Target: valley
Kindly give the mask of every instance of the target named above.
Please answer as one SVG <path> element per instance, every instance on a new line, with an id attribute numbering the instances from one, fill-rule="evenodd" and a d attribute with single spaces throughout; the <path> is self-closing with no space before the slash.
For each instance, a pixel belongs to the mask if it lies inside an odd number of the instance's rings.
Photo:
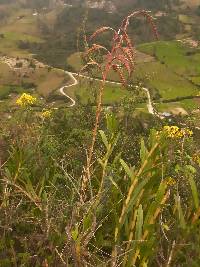
<path id="1" fill-rule="evenodd" d="M 13 100 L 9 101 L 9 96 L 13 99 L 13 94 L 27 90 L 27 91 L 34 90 L 34 93 L 55 106 L 65 105 L 65 101 L 59 93 L 59 88 L 70 80 L 70 76 L 57 69 L 60 65 L 52 62 L 58 61 L 61 55 L 65 62 L 61 67 L 67 71 L 78 72 L 83 65 L 81 54 L 72 52 L 70 55 L 67 49 L 58 56 L 59 51 L 54 51 L 57 44 L 50 45 L 51 40 L 47 41 L 51 30 L 55 29 L 57 14 L 62 14 L 64 9 L 74 10 L 70 3 L 57 3 L 55 8 L 45 9 L 44 7 L 42 13 L 26 7 L 22 8 L 18 5 L 14 4 L 8 5 L 9 17 L 0 24 L 1 41 L 0 44 L 0 53 L 3 58 L 7 56 L 14 60 L 14 65 L 21 65 L 20 59 L 26 63 L 26 67 L 22 66 L 15 68 L 13 66 L 14 75 L 11 74 L 12 71 L 4 65 L 4 60 L 1 60 L 1 69 L 3 69 L 1 76 L 1 106 L 4 102 L 13 104 Z M 160 41 L 156 43 L 139 44 L 136 60 L 136 69 L 134 74 L 133 83 L 137 85 L 138 82 L 149 88 L 152 98 L 155 103 L 155 107 L 161 112 L 173 112 L 177 108 L 182 108 L 185 113 L 190 112 L 194 109 L 198 108 L 199 80 L 199 71 L 200 59 L 199 46 L 198 41 L 194 41 L 191 47 L 192 39 L 187 38 L 187 30 L 184 38 L 177 41 Z M 86 105 L 87 103 L 93 104 L 98 88 L 98 82 L 85 81 L 63 90 L 78 103 Z M 122 99 L 131 96 L 130 92 L 110 84 L 106 88 L 104 99 L 104 104 L 108 105 L 119 104 Z M 33 62 L 40 62 L 33 58 L 35 57 L 40 60 L 45 58 L 32 54 L 36 47 L 40 47 L 43 52 L 43 45 L 46 49 L 45 53 L 51 54 L 56 57 L 55 60 L 44 60 L 40 67 Z M 194 22 L 187 19 L 187 15 L 179 15 L 180 21 L 184 24 L 193 25 Z M 114 73 L 110 75 L 109 80 L 116 80 L 116 76 Z M 99 6 L 91 7 L 92 9 L 104 7 Z M 156 16 L 160 16 L 157 11 Z M 186 68 L 190 64 L 189 70 Z M 165 16 L 164 13 L 160 17 Z"/>
<path id="2" fill-rule="evenodd" d="M 78 1 L 72 3 L 68 1 L 52 2 L 48 7 L 45 3 L 38 9 L 35 3 L 31 6 L 27 3 L 16 3 L 1 5 L 2 15 L 6 9 L 7 17 L 2 19 L 0 23 L 0 48 L 1 62 L 0 67 L 1 71 L 0 78 L 0 110 L 7 115 L 15 106 L 15 99 L 23 92 L 31 93 L 40 99 L 39 106 L 45 103 L 51 108 L 63 108 L 76 105 L 88 105 L 95 106 L 100 81 L 92 80 L 75 75 L 73 80 L 71 73 L 78 73 L 84 65 L 82 53 L 76 50 L 83 51 L 82 34 L 83 29 L 78 28 L 84 17 L 85 7 Z M 185 9 L 183 2 L 179 11 L 174 9 L 169 18 L 169 14 L 166 5 L 162 11 L 162 6 L 155 5 L 157 9 L 151 8 L 156 19 L 161 40 L 155 43 L 149 30 L 144 30 L 144 23 L 136 20 L 131 29 L 131 34 L 137 42 L 136 65 L 134 75 L 132 80 L 133 86 L 131 90 L 112 83 L 107 82 L 103 99 L 103 105 L 107 106 L 120 107 L 126 99 L 133 98 L 137 86 L 148 88 L 153 106 L 160 114 L 180 115 L 190 114 L 197 111 L 199 106 L 200 78 L 200 58 L 199 41 L 196 37 L 194 29 L 199 17 L 191 10 L 196 10 L 197 6 L 195 2 L 187 3 L 191 9 Z M 90 34 L 104 22 L 116 27 L 118 23 L 114 18 L 117 11 L 122 17 L 125 12 L 117 1 L 107 3 L 96 4 L 88 2 L 90 11 L 86 27 L 86 35 Z M 148 97 L 144 90 L 140 90 L 140 96 L 136 108 L 137 112 L 148 114 Z M 169 25 L 169 31 L 162 27 L 169 19 L 176 18 L 179 28 L 175 29 L 173 25 Z M 115 72 L 111 72 L 108 77 L 109 81 L 120 82 Z M 93 26 L 90 22 L 98 12 L 99 17 Z M 6 58 L 12 61 L 11 67 L 5 65 Z M 104 35 L 100 42 L 106 45 Z M 139 30 L 134 32 L 135 25 L 139 25 Z M 167 40 L 172 30 L 174 36 Z M 132 4 L 127 1 L 126 10 Z M 100 78 L 96 72 L 93 77 Z M 150 42 L 146 43 L 145 34 Z M 77 22 L 73 19 L 78 16 Z M 115 8 L 111 8 L 114 4 Z"/>
<path id="3" fill-rule="evenodd" d="M 188 267 L 200 267 L 200 26 L 200 4 L 198 0 L 0 0 L 0 267 Z"/>

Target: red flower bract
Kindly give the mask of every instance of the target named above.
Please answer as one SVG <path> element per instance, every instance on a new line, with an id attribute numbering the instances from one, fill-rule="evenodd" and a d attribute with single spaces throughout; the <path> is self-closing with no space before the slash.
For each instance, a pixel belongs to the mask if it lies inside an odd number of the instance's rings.
<path id="1" fill-rule="evenodd" d="M 153 18 L 148 11 L 143 10 L 132 13 L 123 20 L 119 29 L 117 30 L 110 27 L 102 27 L 95 31 L 89 39 L 91 41 L 98 36 L 106 32 L 110 32 L 114 34 L 111 41 L 111 50 L 103 46 L 98 44 L 94 44 L 86 51 L 85 56 L 89 58 L 89 62 L 85 65 L 81 71 L 85 71 L 89 66 L 96 66 L 101 73 L 102 79 L 102 84 L 99 90 L 99 93 L 97 106 L 95 123 L 93 133 L 92 141 L 91 145 L 87 159 L 87 163 L 85 175 L 83 177 L 83 191 L 87 190 L 86 189 L 86 185 L 90 179 L 90 171 L 92 160 L 94 147 L 96 140 L 102 107 L 102 101 L 103 93 L 107 77 L 111 69 L 118 73 L 120 79 L 122 84 L 126 87 L 126 77 L 131 77 L 133 73 L 135 65 L 135 48 L 127 32 L 130 21 L 133 17 L 141 16 L 145 17 L 147 21 L 150 25 L 152 29 L 152 31 L 156 38 L 158 38 L 158 33 Z M 103 63 L 99 63 L 95 58 L 92 58 L 92 54 L 98 51 L 104 51 Z M 124 74 L 127 73 L 127 75 Z"/>

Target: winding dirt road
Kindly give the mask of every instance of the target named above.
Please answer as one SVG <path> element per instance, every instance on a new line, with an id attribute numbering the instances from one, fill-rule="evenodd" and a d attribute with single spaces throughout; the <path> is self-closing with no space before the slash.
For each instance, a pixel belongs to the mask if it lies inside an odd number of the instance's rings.
<path id="1" fill-rule="evenodd" d="M 68 106 L 71 107 L 72 107 L 76 105 L 76 101 L 64 92 L 65 87 L 66 88 L 69 88 L 78 84 L 78 81 L 71 72 L 69 72 L 65 71 L 65 73 L 69 75 L 73 82 L 69 85 L 66 85 L 60 88 L 59 90 L 61 94 L 68 98 L 71 102 L 72 103 Z"/>
<path id="2" fill-rule="evenodd" d="M 75 76 L 82 77 L 82 78 L 91 79 L 97 81 L 102 81 L 102 80 L 97 78 L 93 78 L 83 75 L 76 73 L 69 72 L 65 71 L 65 73 L 69 75 L 73 82 L 69 85 L 64 86 L 59 89 L 60 93 L 65 96 L 72 102 L 71 105 L 68 106 L 71 107 L 75 106 L 76 103 L 75 100 L 65 93 L 64 90 L 65 88 L 69 88 L 78 84 L 79 83 Z M 147 107 L 149 114 L 151 114 L 154 116 L 159 118 L 160 119 L 164 119 L 165 117 L 158 113 L 155 109 L 152 103 L 150 92 L 148 88 L 142 87 L 142 89 L 146 92 L 148 100 Z M 105 82 L 107 83 L 114 84 L 119 86 L 119 85 L 123 84 L 119 82 L 107 81 Z M 200 127 L 195 127 L 195 129 L 200 130 Z M 187 125 L 185 124 L 181 124 L 185 126 Z"/>
<path id="3" fill-rule="evenodd" d="M 72 73 L 72 72 L 65 71 L 65 73 L 69 75 L 73 82 L 69 85 L 66 85 L 62 87 L 59 89 L 60 93 L 66 97 L 72 102 L 69 106 L 70 107 L 72 107 L 76 105 L 76 101 L 64 92 L 65 87 L 66 88 L 69 88 L 78 84 L 79 83 L 77 79 L 76 79 L 74 75 L 84 78 L 89 79 L 92 79 L 90 78 L 90 77 L 76 73 Z M 147 107 L 149 113 L 160 118 L 162 118 L 155 110 L 153 106 L 150 93 L 148 88 L 143 88 L 145 87 L 141 88 L 146 92 L 148 100 Z M 117 85 L 121 85 L 121 83 L 119 82 L 109 81 L 105 81 L 108 83 Z M 100 79 L 96 78 L 92 78 L 93 79 L 91 80 L 99 81 L 103 81 Z"/>
<path id="4" fill-rule="evenodd" d="M 148 100 L 147 107 L 149 113 L 161 119 L 165 118 L 157 112 L 156 111 L 154 107 L 153 106 L 150 93 L 148 88 L 143 87 L 142 89 L 147 93 Z"/>
<path id="5" fill-rule="evenodd" d="M 75 76 L 81 77 L 87 79 L 91 79 L 95 81 L 102 81 L 102 80 L 97 78 L 93 78 L 83 75 L 76 73 L 71 72 L 62 70 L 66 74 L 71 78 L 71 83 L 67 85 L 63 86 L 59 89 L 60 93 L 71 101 L 71 104 L 67 107 L 73 107 L 76 105 L 76 101 L 71 97 L 67 94 L 65 93 L 64 89 L 67 88 L 69 88 L 78 85 L 79 82 Z M 149 114 L 153 114 L 152 115 L 161 119 L 165 118 L 164 117 L 156 111 L 152 103 L 150 92 L 148 88 L 143 87 L 142 89 L 146 92 L 148 100 L 147 107 Z M 6 57 L 0 57 L 0 62 L 2 62 L 6 63 L 9 67 L 10 69 L 14 69 L 15 71 L 16 60 L 16 58 L 14 62 L 12 58 Z M 107 81 L 105 82 L 116 85 L 121 85 L 121 82 Z M 40 62 L 35 60 L 37 64 L 38 64 L 43 67 L 51 67 Z M 194 128 L 200 130 L 200 127 L 196 127 Z"/>
<path id="6" fill-rule="evenodd" d="M 82 78 L 91 79 L 95 81 L 102 81 L 101 79 L 95 78 L 91 78 L 82 74 L 74 73 L 60 69 L 61 70 L 63 71 L 71 78 L 72 82 L 71 84 L 63 86 L 59 89 L 60 93 L 71 101 L 71 104 L 67 107 L 73 107 L 76 105 L 76 101 L 71 97 L 67 94 L 66 94 L 64 90 L 65 88 L 69 88 L 75 86 L 79 83 L 75 76 L 82 77 Z M 141 88 L 147 93 L 148 101 L 147 108 L 149 113 L 160 118 L 162 118 L 162 116 L 158 114 L 155 110 L 153 106 L 149 89 L 145 88 Z M 15 58 L 3 57 L 1 57 L 0 60 L 8 65 L 10 69 L 14 69 L 15 71 L 16 60 Z M 106 81 L 107 83 L 117 85 L 121 85 L 121 83 L 119 82 L 110 81 Z M 51 67 L 36 60 L 35 61 L 36 63 L 44 67 Z"/>

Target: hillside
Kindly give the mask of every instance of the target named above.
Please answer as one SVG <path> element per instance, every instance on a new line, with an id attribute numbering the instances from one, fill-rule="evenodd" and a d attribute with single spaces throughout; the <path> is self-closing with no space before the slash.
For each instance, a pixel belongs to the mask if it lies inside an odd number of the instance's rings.
<path id="1" fill-rule="evenodd" d="M 190 0 L 28 0 L 0 0 L 0 267 L 183 267 L 200 267 L 200 27 L 200 1 Z"/>
<path id="2" fill-rule="evenodd" d="M 182 2 L 186 5 L 191 7 L 195 7 L 199 5 L 199 1 L 197 0 L 183 0 Z"/>
<path id="3" fill-rule="evenodd" d="M 32 54 L 39 61 L 44 63 L 50 67 L 59 68 L 74 72 L 79 71 L 82 65 L 82 59 L 78 55 L 77 50 L 84 51 L 83 33 L 85 27 L 87 37 L 101 25 L 109 25 L 117 29 L 120 20 L 128 13 L 132 6 L 136 8 L 152 5 L 152 10 L 158 30 L 160 40 L 170 40 L 170 46 L 174 48 L 174 39 L 181 40 L 184 45 L 180 50 L 183 57 L 180 61 L 180 65 L 184 61 L 185 65 L 191 62 L 197 67 L 199 63 L 198 40 L 198 28 L 196 22 L 200 19 L 197 15 L 193 15 L 195 11 L 184 9 L 182 5 L 177 10 L 177 5 L 173 5 L 173 11 L 169 12 L 171 1 L 166 2 L 159 1 L 159 5 L 154 1 L 150 2 L 142 1 L 129 1 L 125 2 L 124 8 L 120 6 L 121 1 L 112 1 L 116 8 L 112 9 L 108 1 L 106 7 L 104 2 L 98 1 L 99 6 L 91 2 L 88 2 L 90 7 L 88 11 L 88 17 L 84 27 L 83 21 L 86 12 L 83 2 L 78 1 L 74 2 L 67 1 L 67 4 L 61 1 L 43 1 L 38 4 L 37 1 L 21 1 L 17 4 L 10 2 L 6 7 L 2 3 L 1 7 L 2 13 L 6 12 L 7 16 L 0 24 L 1 37 L 0 52 L 2 56 L 6 55 L 12 59 L 17 57 L 26 58 L 31 62 Z M 132 21 L 129 33 L 132 39 L 134 39 L 140 52 L 145 52 L 144 54 L 140 53 L 138 58 L 134 81 L 135 82 L 139 81 L 149 88 L 155 101 L 170 101 L 170 104 L 157 104 L 158 111 L 173 111 L 174 107 L 186 109 L 184 112 L 191 112 L 191 107 L 196 108 L 198 105 L 198 101 L 189 99 L 178 99 L 182 97 L 189 98 L 198 95 L 199 78 L 200 74 L 195 68 L 183 72 L 174 73 L 174 68 L 171 62 L 166 62 L 154 52 L 149 56 L 149 51 L 143 49 L 143 43 L 155 40 L 150 28 L 144 20 L 136 19 Z M 2 78 L 1 87 L 1 95 L 7 97 L 13 90 L 13 85 L 24 87 L 27 83 L 36 89 L 36 93 L 49 99 L 60 98 L 57 94 L 59 88 L 68 78 L 63 75 L 59 76 L 55 75 L 56 69 L 52 71 L 52 75 L 44 71 L 46 77 L 40 78 L 37 72 L 32 74 L 22 69 L 18 71 L 29 73 L 27 78 L 17 78 L 10 82 L 10 86 Z M 79 86 L 67 90 L 69 95 L 79 99 L 80 103 L 94 102 L 94 98 L 90 96 L 90 91 L 86 92 L 87 83 L 81 90 Z M 111 86 L 107 86 L 108 93 L 104 103 L 107 104 L 120 103 L 123 93 L 115 94 L 116 90 Z M 102 35 L 101 39 L 98 40 L 101 44 L 108 45 L 109 43 L 107 35 Z M 145 78 L 155 72 L 160 74 L 155 78 L 148 80 Z M 46 90 L 47 94 L 40 90 L 43 84 L 49 87 Z M 44 82 L 55 78 L 56 83 L 49 84 Z M 109 78 L 112 80 L 117 78 L 115 74 L 111 74 Z M 164 79 L 163 74 L 167 71 L 169 79 Z M 59 105 L 64 101 L 58 100 Z M 165 46 L 166 53 L 170 53 Z M 179 88 L 186 88 L 179 92 Z M 37 10 L 34 8 L 44 7 Z M 118 9 L 118 16 L 115 15 Z M 177 48 L 175 53 L 179 53 Z M 125 95 L 130 95 L 127 91 Z M 34 68 L 30 71 L 34 72 Z M 179 85 L 178 89 L 175 85 Z M 152 71 L 148 70 L 149 67 Z"/>

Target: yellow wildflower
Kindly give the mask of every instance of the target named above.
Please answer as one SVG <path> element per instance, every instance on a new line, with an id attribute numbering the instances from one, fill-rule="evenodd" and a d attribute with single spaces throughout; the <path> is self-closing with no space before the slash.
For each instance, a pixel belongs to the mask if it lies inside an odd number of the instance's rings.
<path id="1" fill-rule="evenodd" d="M 200 154 L 196 153 L 195 153 L 192 158 L 192 159 L 196 164 L 200 165 Z"/>
<path id="2" fill-rule="evenodd" d="M 184 135 L 189 137 L 193 136 L 193 131 L 187 128 L 182 131 L 184 131 Z"/>
<path id="3" fill-rule="evenodd" d="M 22 107 L 27 107 L 33 105 L 37 100 L 37 99 L 29 94 L 24 93 L 17 99 L 16 104 Z"/>
<path id="4" fill-rule="evenodd" d="M 179 127 L 175 126 L 164 126 L 164 130 L 163 128 L 164 131 L 167 135 L 167 137 L 174 138 L 178 137 L 178 135 L 180 132 L 179 131 Z"/>
<path id="5" fill-rule="evenodd" d="M 186 128 L 182 129 L 177 126 L 164 126 L 163 130 L 164 132 L 165 134 L 166 132 L 167 137 L 175 139 L 175 138 L 180 139 L 184 137 L 190 137 L 194 134 L 193 133 L 190 129 Z"/>
<path id="6" fill-rule="evenodd" d="M 48 110 L 44 111 L 43 111 L 41 115 L 42 117 L 42 118 L 46 119 L 51 117 L 52 115 L 52 111 Z"/>
<path id="7" fill-rule="evenodd" d="M 170 177 L 169 176 L 166 180 L 166 183 L 168 186 L 172 186 L 176 184 L 176 182 L 174 178 Z"/>

